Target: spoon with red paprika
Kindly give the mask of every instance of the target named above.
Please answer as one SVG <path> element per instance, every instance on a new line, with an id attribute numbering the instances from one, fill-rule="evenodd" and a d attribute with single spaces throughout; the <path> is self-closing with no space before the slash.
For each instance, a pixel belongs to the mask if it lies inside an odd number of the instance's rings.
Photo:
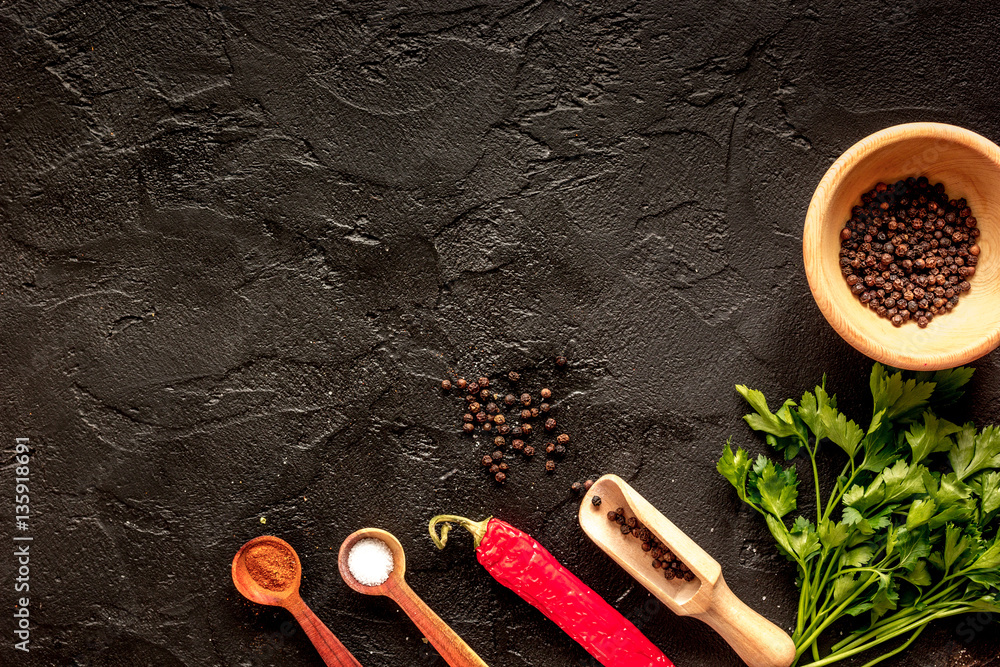
<path id="1" fill-rule="evenodd" d="M 353 533 L 344 540 L 339 551 L 338 564 L 342 579 L 354 590 L 362 594 L 387 596 L 398 604 L 438 652 L 451 667 L 488 667 L 484 661 L 432 610 L 416 594 L 405 581 L 405 553 L 398 539 L 389 532 L 374 528 L 364 528 Z M 384 583 L 372 586 L 365 585 L 358 581 L 352 573 L 349 561 L 351 549 L 361 540 L 370 538 L 383 542 L 392 554 L 392 569 Z"/>
<path id="2" fill-rule="evenodd" d="M 512 590 L 554 622 L 582 646 L 605 667 L 673 667 L 673 663 L 632 624 L 595 592 L 564 567 L 539 543 L 527 534 L 503 521 L 493 518 L 477 522 L 455 515 L 439 515 L 430 519 L 429 530 L 432 539 L 439 550 L 445 547 L 451 525 L 456 524 L 468 530 L 473 536 L 477 559 L 497 581 Z M 440 536 L 436 530 L 440 524 Z"/>
<path id="3" fill-rule="evenodd" d="M 617 475 L 605 475 L 595 482 L 584 497 L 579 510 L 579 523 L 588 537 L 676 614 L 698 618 L 716 630 L 750 667 L 789 667 L 795 655 L 795 646 L 788 634 L 743 603 L 729 588 L 722 575 L 720 564 Z M 607 518 L 608 507 L 623 509 L 663 544 L 694 574 L 695 578 L 689 581 L 681 577 L 666 579 L 662 570 L 653 568 L 649 553 L 642 550 L 640 542 L 621 532 L 618 524 Z M 592 501 L 594 497 L 601 499 L 597 504 Z"/>
<path id="4" fill-rule="evenodd" d="M 304 602 L 299 593 L 301 578 L 301 564 L 295 550 L 285 541 L 273 536 L 261 536 L 248 541 L 237 552 L 232 563 L 232 578 L 237 589 L 246 599 L 259 604 L 282 607 L 292 613 L 328 667 L 362 667 L 356 659 Z"/>

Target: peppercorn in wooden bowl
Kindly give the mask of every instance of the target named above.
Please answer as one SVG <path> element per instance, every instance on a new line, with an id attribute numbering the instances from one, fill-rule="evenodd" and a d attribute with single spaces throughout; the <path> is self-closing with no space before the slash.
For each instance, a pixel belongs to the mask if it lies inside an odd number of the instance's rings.
<path id="1" fill-rule="evenodd" d="M 813 195 L 806 217 L 803 238 L 805 272 L 815 301 L 830 324 L 848 343 L 871 358 L 894 367 L 913 370 L 936 370 L 963 365 L 988 353 L 1000 344 L 1000 147 L 976 133 L 951 125 L 936 123 L 913 123 L 890 127 L 865 138 L 846 151 L 827 171 Z M 879 183 L 891 184 L 910 178 L 926 177 L 930 184 L 942 183 L 950 199 L 965 199 L 978 223 L 978 261 L 966 291 L 948 312 L 941 312 L 922 328 L 911 322 L 898 327 L 863 304 L 850 288 L 840 265 L 841 234 L 852 215 L 852 209 L 862 203 L 862 194 L 870 191 Z"/>

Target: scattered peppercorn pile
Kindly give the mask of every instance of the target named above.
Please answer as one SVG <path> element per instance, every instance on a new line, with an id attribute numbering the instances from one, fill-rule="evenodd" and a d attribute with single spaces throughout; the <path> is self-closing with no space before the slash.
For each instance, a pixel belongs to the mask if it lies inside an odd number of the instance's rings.
<path id="1" fill-rule="evenodd" d="M 639 522 L 635 516 L 626 517 L 624 508 L 620 507 L 615 510 L 608 511 L 607 516 L 609 520 L 618 524 L 623 535 L 631 535 L 639 539 L 642 543 L 641 547 L 643 551 L 648 552 L 652 558 L 652 565 L 654 569 L 662 569 L 667 580 L 680 579 L 687 581 L 694 581 L 696 577 L 684 563 L 650 531 Z"/>
<path id="2" fill-rule="evenodd" d="M 466 411 L 462 416 L 462 431 L 469 436 L 478 433 L 494 437 L 487 439 L 488 452 L 479 456 L 479 463 L 497 483 L 504 483 L 510 473 L 510 464 L 516 454 L 526 461 L 531 460 L 536 452 L 533 436 L 537 433 L 551 439 L 538 447 L 543 447 L 547 458 L 544 465 L 547 472 L 555 472 L 556 460 L 565 456 L 570 437 L 567 433 L 556 433 L 559 429 L 554 414 L 551 389 L 542 387 L 535 396 L 520 386 L 522 376 L 514 370 L 506 374 L 507 390 L 503 394 L 498 386 L 501 381 L 484 376 L 468 381 L 463 376 L 454 380 L 446 379 L 441 382 L 441 389 L 447 393 L 455 389 L 464 397 Z M 566 366 L 565 357 L 557 357 L 554 361 L 556 368 L 560 369 Z"/>
<path id="3" fill-rule="evenodd" d="M 970 290 L 970 280 L 975 274 L 980 252 L 978 223 L 964 199 L 949 199 L 942 183 L 931 185 L 926 177 L 910 177 L 891 186 L 881 182 L 861 197 L 861 205 L 853 208 L 851 218 L 841 232 L 840 265 L 853 294 L 880 316 L 888 318 L 896 327 L 913 320 L 923 329 L 934 317 L 954 310 L 961 294 Z"/>

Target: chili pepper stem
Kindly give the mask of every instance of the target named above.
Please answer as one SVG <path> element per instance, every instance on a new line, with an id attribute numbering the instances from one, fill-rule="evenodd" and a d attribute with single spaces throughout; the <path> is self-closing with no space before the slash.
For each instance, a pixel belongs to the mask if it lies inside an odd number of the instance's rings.
<path id="1" fill-rule="evenodd" d="M 476 522 L 464 517 L 453 515 L 437 515 L 430 520 L 428 528 L 431 538 L 438 549 L 444 549 L 447 542 L 449 532 L 453 523 L 457 524 L 470 532 L 474 538 L 474 547 L 478 548 L 485 535 L 490 517 L 482 521 Z M 437 532 L 436 525 L 441 523 L 440 537 Z"/>

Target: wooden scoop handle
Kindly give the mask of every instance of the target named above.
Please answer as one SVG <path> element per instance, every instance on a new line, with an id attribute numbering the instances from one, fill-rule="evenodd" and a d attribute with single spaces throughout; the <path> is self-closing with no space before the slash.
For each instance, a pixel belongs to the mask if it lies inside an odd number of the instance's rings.
<path id="1" fill-rule="evenodd" d="M 286 602 L 284 606 L 292 613 L 328 667 L 362 667 L 358 661 L 327 627 L 312 611 L 299 596 L 295 595 Z"/>
<path id="2" fill-rule="evenodd" d="M 452 667 L 488 667 L 484 661 L 432 610 L 413 592 L 403 579 L 390 578 L 391 584 L 386 592 L 403 610 L 448 664 Z"/>
<path id="3" fill-rule="evenodd" d="M 788 667 L 794 659 L 796 650 L 793 641 L 785 632 L 753 610 L 732 593 L 720 575 L 714 590 L 712 605 L 708 611 L 696 615 L 719 633 L 739 655 L 749 667 Z"/>

